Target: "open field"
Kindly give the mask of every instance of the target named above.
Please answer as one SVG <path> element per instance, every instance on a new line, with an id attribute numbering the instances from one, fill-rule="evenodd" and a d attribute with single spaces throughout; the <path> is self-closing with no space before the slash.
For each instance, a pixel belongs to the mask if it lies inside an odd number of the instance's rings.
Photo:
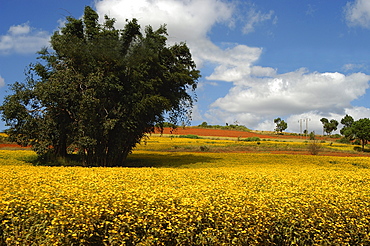
<path id="1" fill-rule="evenodd" d="M 0 243 L 11 245 L 294 245 L 370 245 L 370 160 L 367 156 L 348 157 L 323 155 L 291 154 L 305 152 L 306 142 L 277 142 L 273 141 L 249 142 L 230 140 L 173 138 L 154 136 L 142 142 L 129 158 L 127 168 L 94 168 L 33 166 L 27 162 L 36 157 L 31 150 L 0 150 Z M 326 148 L 332 148 L 341 153 L 350 153 L 350 146 L 327 143 Z M 279 148 L 290 148 L 290 154 L 272 153 Z M 245 151 L 250 148 L 260 148 L 264 151 Z"/>
<path id="2" fill-rule="evenodd" d="M 281 134 L 277 134 L 272 132 L 264 131 L 246 131 L 228 130 L 214 129 L 194 127 L 187 127 L 185 128 L 179 127 L 174 130 L 170 128 L 164 128 L 163 134 L 182 135 L 186 135 L 190 134 L 202 136 L 220 137 L 233 138 L 238 138 L 258 137 L 262 139 L 280 139 L 284 140 L 289 139 L 293 139 L 297 141 L 303 141 L 309 138 L 306 136 L 300 136 L 296 134 L 287 133 Z M 335 139 L 330 138 L 327 136 L 323 136 L 319 135 L 315 137 L 320 140 L 334 141 Z M 155 132 L 159 134 L 159 131 Z"/>

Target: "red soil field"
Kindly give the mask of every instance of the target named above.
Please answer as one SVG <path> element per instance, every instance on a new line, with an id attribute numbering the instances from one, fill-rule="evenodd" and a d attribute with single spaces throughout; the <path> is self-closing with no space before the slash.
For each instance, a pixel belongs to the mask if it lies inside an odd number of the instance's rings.
<path id="1" fill-rule="evenodd" d="M 180 127 L 174 130 L 170 128 L 164 128 L 163 134 L 185 135 L 193 135 L 204 136 L 225 137 L 239 137 L 243 138 L 252 137 L 267 138 L 271 138 L 271 136 L 264 135 L 251 132 L 240 131 L 228 130 L 213 129 L 201 128 L 190 127 L 186 128 L 180 128 Z M 156 131 L 157 134 L 160 131 Z"/>
<path id="2" fill-rule="evenodd" d="M 206 128 L 190 127 L 182 128 L 180 127 L 174 130 L 170 128 L 164 128 L 163 134 L 186 135 L 190 135 L 188 134 L 202 136 L 226 137 L 239 137 L 243 138 L 254 137 L 258 137 L 262 139 L 269 138 L 278 139 L 297 138 L 295 139 L 305 138 L 302 136 L 297 136 L 288 134 L 284 135 L 272 134 L 266 134 L 251 132 L 232 130 L 210 129 Z M 319 139 L 326 139 L 328 138 L 322 137 L 316 137 Z M 160 133 L 160 132 L 156 130 L 156 133 Z M 336 139 L 331 139 L 329 140 L 333 141 Z"/>
<path id="3" fill-rule="evenodd" d="M 20 145 L 14 144 L 0 144 L 0 149 L 7 148 L 22 149 L 27 149 L 30 147 L 21 147 Z"/>

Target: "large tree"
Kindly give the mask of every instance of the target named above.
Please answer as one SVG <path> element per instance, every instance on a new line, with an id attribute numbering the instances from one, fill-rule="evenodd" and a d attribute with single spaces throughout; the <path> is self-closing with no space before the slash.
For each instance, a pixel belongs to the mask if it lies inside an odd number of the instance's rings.
<path id="1" fill-rule="evenodd" d="M 165 25 L 156 30 L 149 26 L 145 28 L 143 33 L 136 19 L 128 22 L 122 31 L 114 28 L 115 20 L 105 16 L 105 24 L 98 24 L 99 15 L 90 7 L 86 7 L 82 20 L 68 17 L 65 26 L 51 37 L 51 51 L 44 49 L 40 51 L 40 61 L 29 66 L 25 82 L 15 82 L 11 88 L 14 93 L 6 97 L 0 109 L 4 120 L 9 127 L 8 133 L 11 139 L 22 145 L 31 145 L 42 156 L 52 158 L 66 158 L 69 150 L 77 150 L 84 165 L 113 166 L 121 166 L 130 152 L 144 135 L 153 131 L 155 124 L 163 122 L 165 119 L 173 123 L 187 121 L 194 99 L 193 94 L 200 76 L 186 44 L 182 43 L 169 46 L 167 42 L 167 35 Z"/>

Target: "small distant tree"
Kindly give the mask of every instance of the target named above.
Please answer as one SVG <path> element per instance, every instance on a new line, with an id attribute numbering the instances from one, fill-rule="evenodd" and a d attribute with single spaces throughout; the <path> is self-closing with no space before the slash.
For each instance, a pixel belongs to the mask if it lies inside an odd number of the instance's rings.
<path id="1" fill-rule="evenodd" d="M 333 119 L 329 121 L 327 118 L 323 118 L 319 120 L 322 122 L 323 126 L 323 131 L 325 132 L 329 135 L 334 131 L 336 131 L 339 124 L 339 122 L 337 120 Z"/>
<path id="2" fill-rule="evenodd" d="M 282 118 L 278 118 L 274 119 L 274 122 L 276 125 L 275 131 L 279 133 L 279 132 L 281 133 L 287 129 L 288 127 L 287 123 L 283 120 L 280 119 Z"/>
<path id="3" fill-rule="evenodd" d="M 362 118 L 364 119 L 360 119 L 357 121 L 353 122 L 352 127 L 354 134 L 355 138 L 361 141 L 362 149 L 364 152 L 364 147 L 370 140 L 370 119 L 366 118 Z"/>
<path id="4" fill-rule="evenodd" d="M 208 123 L 206 122 L 201 122 L 203 123 L 198 126 L 201 127 L 207 128 L 208 127 Z"/>

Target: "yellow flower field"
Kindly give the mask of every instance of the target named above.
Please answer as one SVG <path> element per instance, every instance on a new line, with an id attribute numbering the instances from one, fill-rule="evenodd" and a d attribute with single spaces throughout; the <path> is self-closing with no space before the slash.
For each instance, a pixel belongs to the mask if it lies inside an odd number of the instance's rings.
<path id="1" fill-rule="evenodd" d="M 206 144 L 201 140 L 151 138 L 141 145 L 129 158 L 128 163 L 132 168 L 97 168 L 33 166 L 25 161 L 35 157 L 32 151 L 0 151 L 0 234 L 0 243 L 11 245 L 370 245 L 370 160 L 365 157 L 340 157 L 301 155 L 279 155 L 264 153 L 164 152 L 159 149 L 171 149 L 175 139 L 177 145 L 195 141 L 201 146 Z M 215 140 L 208 146 L 228 144 L 223 141 Z"/>

